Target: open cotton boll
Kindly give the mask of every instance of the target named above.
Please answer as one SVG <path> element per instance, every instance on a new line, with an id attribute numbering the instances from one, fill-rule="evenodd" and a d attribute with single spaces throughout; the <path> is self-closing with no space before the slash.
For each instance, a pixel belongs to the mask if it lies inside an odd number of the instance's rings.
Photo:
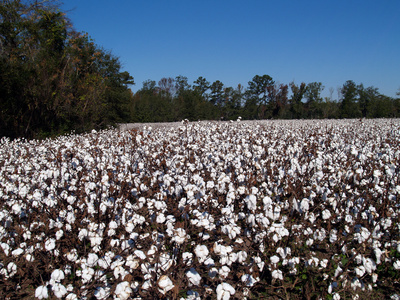
<path id="1" fill-rule="evenodd" d="M 190 268 L 189 271 L 186 272 L 186 275 L 189 281 L 190 286 L 191 285 L 195 285 L 198 286 L 200 285 L 201 277 L 199 273 L 193 268 Z"/>
<path id="2" fill-rule="evenodd" d="M 109 295 L 110 297 L 110 292 L 108 287 L 104 288 L 105 287 L 97 287 L 95 290 L 94 295 L 97 299 L 102 300 L 108 299 Z"/>
<path id="3" fill-rule="evenodd" d="M 48 290 L 46 286 L 40 286 L 36 288 L 35 293 L 35 297 L 39 299 L 47 299 L 49 295 L 48 294 Z"/>
<path id="4" fill-rule="evenodd" d="M 209 253 L 207 246 L 203 245 L 197 245 L 194 250 L 195 254 L 197 257 L 200 263 L 204 262 Z"/>
<path id="5" fill-rule="evenodd" d="M 216 293 L 217 291 L 217 300 L 226 300 L 230 299 L 230 296 L 235 294 L 235 289 L 228 283 L 223 282 L 217 286 Z"/>
<path id="6" fill-rule="evenodd" d="M 272 272 L 272 277 L 276 279 L 283 280 L 283 274 L 281 270 L 275 270 L 273 271 Z"/>
<path id="7" fill-rule="evenodd" d="M 45 242 L 45 248 L 47 251 L 51 251 L 51 250 L 55 249 L 56 244 L 55 243 L 55 239 L 51 238 L 49 240 L 48 238 Z"/>
<path id="8" fill-rule="evenodd" d="M 161 293 L 165 295 L 168 291 L 174 288 L 174 285 L 170 278 L 166 275 L 162 275 L 158 281 L 158 285 L 159 289 L 158 289 Z"/>
<path id="9" fill-rule="evenodd" d="M 62 284 L 58 283 L 56 283 L 52 286 L 52 290 L 55 296 L 60 299 L 61 298 L 68 292 L 66 288 Z"/>
<path id="10" fill-rule="evenodd" d="M 62 270 L 58 269 L 57 269 L 53 271 L 51 275 L 51 279 L 55 282 L 59 282 L 63 280 L 65 277 L 64 272 Z"/>
<path id="11" fill-rule="evenodd" d="M 174 235 L 171 240 L 177 243 L 178 244 L 183 244 L 187 237 L 186 232 L 183 228 L 178 228 L 174 230 Z"/>
<path id="12" fill-rule="evenodd" d="M 257 207 L 256 202 L 257 204 L 257 199 L 255 195 L 251 194 L 252 195 L 248 195 L 245 199 L 246 200 L 244 200 L 246 204 L 248 209 L 252 211 L 254 211 Z"/>
<path id="13" fill-rule="evenodd" d="M 254 277 L 250 274 L 245 274 L 241 276 L 241 281 L 247 285 L 245 286 L 251 287 L 259 280 L 254 279 Z"/>
<path id="14" fill-rule="evenodd" d="M 130 286 L 130 283 L 126 281 L 122 281 L 124 282 L 120 282 L 117 286 L 114 293 L 117 298 L 117 299 L 124 300 L 125 300 L 129 299 L 130 295 L 132 292 L 132 290 Z"/>

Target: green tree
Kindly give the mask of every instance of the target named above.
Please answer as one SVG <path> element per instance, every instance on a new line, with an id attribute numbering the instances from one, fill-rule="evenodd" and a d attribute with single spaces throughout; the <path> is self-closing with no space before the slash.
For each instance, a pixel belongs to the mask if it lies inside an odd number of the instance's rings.
<path id="1" fill-rule="evenodd" d="M 209 101 L 214 105 L 219 106 L 217 107 L 222 107 L 224 103 L 224 86 L 222 82 L 218 80 L 217 80 L 211 84 L 210 89 L 211 90 L 210 93 Z"/>
<path id="2" fill-rule="evenodd" d="M 101 128 L 127 118 L 127 107 L 132 95 L 128 87 L 134 80 L 127 72 L 120 72 L 120 61 L 110 53 L 100 48 L 91 41 L 88 35 L 75 32 L 67 18 L 52 1 L 0 1 L 0 90 L 2 98 L 0 102 L 0 134 L 9 136 L 42 137 L 67 132 L 73 129 L 78 132 L 93 128 Z"/>
<path id="3" fill-rule="evenodd" d="M 340 105 L 340 116 L 343 118 L 356 118 L 361 116 L 361 113 L 360 108 L 358 102 L 358 90 L 356 85 L 352 80 L 348 80 L 343 86 L 341 90 L 342 100 L 341 98 Z"/>
<path id="4" fill-rule="evenodd" d="M 194 90 L 198 92 L 204 99 L 207 99 L 206 91 L 209 90 L 210 86 L 210 82 L 209 82 L 204 78 L 200 76 L 195 82 L 194 80 Z"/>
<path id="5" fill-rule="evenodd" d="M 322 107 L 321 107 L 323 100 L 321 96 L 321 92 L 323 91 L 324 87 L 321 82 L 312 82 L 307 85 L 304 96 L 305 96 L 306 102 L 307 117 L 310 118 L 321 118 L 322 116 Z"/>
<path id="6" fill-rule="evenodd" d="M 290 110 L 291 114 L 291 118 L 299 119 L 304 117 L 304 106 L 302 100 L 306 91 L 306 85 L 303 81 L 299 86 L 292 82 L 289 85 L 292 93 L 291 97 L 289 100 Z"/>
<path id="7" fill-rule="evenodd" d="M 251 118 L 263 119 L 272 117 L 272 110 L 271 103 L 274 98 L 274 93 L 275 89 L 274 85 L 275 83 L 272 78 L 268 75 L 257 75 L 253 77 L 252 81 L 248 82 L 248 87 L 246 93 L 246 99 L 245 109 L 248 110 L 249 116 Z"/>

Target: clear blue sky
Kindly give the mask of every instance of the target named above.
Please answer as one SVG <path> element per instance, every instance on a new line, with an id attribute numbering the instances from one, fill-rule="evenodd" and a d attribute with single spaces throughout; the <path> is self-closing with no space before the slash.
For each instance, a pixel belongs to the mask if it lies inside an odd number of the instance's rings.
<path id="1" fill-rule="evenodd" d="M 272 1 L 238 0 L 225 1 L 219 0 L 184 1 L 166 0 L 66 0 L 62 7 L 77 31 L 87 32 L 96 43 L 120 58 L 124 71 L 128 71 L 134 78 L 136 85 L 132 87 L 133 91 L 139 90 L 146 79 L 158 81 L 163 77 L 187 76 L 190 84 L 201 75 L 211 82 L 219 80 L 227 86 L 236 87 L 240 82 L 245 88 L 254 75 L 270 75 L 275 81 L 287 84 L 292 81 L 296 83 L 319 81 L 325 86 L 323 96 L 329 96 L 329 88 L 334 88 L 333 99 L 337 98 L 336 88 L 341 86 L 348 80 L 379 88 L 380 92 L 388 96 L 395 97 L 400 85 L 400 0 L 312 0 L 276 0 Z"/>

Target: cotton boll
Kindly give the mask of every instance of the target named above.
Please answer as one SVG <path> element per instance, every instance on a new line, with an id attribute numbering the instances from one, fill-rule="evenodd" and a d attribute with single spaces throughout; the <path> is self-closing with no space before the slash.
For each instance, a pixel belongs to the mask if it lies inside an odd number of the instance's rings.
<path id="1" fill-rule="evenodd" d="M 194 250 L 195 254 L 197 257 L 200 263 L 204 262 L 209 253 L 207 246 L 203 245 L 197 245 Z"/>
<path id="2" fill-rule="evenodd" d="M 94 296 L 98 299 L 103 300 L 108 299 L 109 295 L 110 297 L 110 292 L 108 287 L 104 288 L 105 287 L 98 287 L 95 289 Z"/>
<path id="3" fill-rule="evenodd" d="M 24 251 L 23 249 L 19 248 L 15 250 L 14 250 L 11 252 L 12 256 L 16 257 L 17 256 L 21 255 Z"/>
<path id="4" fill-rule="evenodd" d="M 76 294 L 72 293 L 71 293 L 67 295 L 65 300 L 78 300 L 78 298 Z"/>
<path id="5" fill-rule="evenodd" d="M 283 280 L 283 275 L 282 271 L 278 270 L 274 270 L 273 272 L 272 270 L 272 277 L 276 279 Z"/>
<path id="6" fill-rule="evenodd" d="M 51 275 L 51 279 L 55 282 L 59 282 L 63 280 L 65 277 L 64 272 L 62 270 L 58 269 L 57 269 L 53 271 Z"/>
<path id="7" fill-rule="evenodd" d="M 247 285 L 245 286 L 251 287 L 259 280 L 253 279 L 255 278 L 251 275 L 249 274 L 245 274 L 241 276 L 241 281 Z"/>
<path id="8" fill-rule="evenodd" d="M 359 266 L 354 269 L 356 270 L 354 270 L 357 276 L 357 277 L 361 277 L 365 274 L 366 270 L 364 266 Z"/>
<path id="9" fill-rule="evenodd" d="M 247 257 L 248 256 L 246 251 L 239 251 L 237 254 L 237 261 L 242 264 L 246 261 Z"/>
<path id="10" fill-rule="evenodd" d="M 47 251 L 51 251 L 51 250 L 55 249 L 56 244 L 55 243 L 55 239 L 51 238 L 49 239 L 47 239 L 45 243 L 45 248 Z"/>
<path id="11" fill-rule="evenodd" d="M 270 259 L 271 263 L 276 266 L 276 265 L 280 260 L 278 256 L 274 255 L 275 256 L 271 256 Z"/>
<path id="12" fill-rule="evenodd" d="M 124 282 L 120 282 L 117 286 L 114 293 L 118 298 L 118 299 L 123 300 L 129 299 L 130 295 L 132 292 L 132 290 L 130 286 L 130 283 L 126 281 L 122 281 Z"/>
<path id="13" fill-rule="evenodd" d="M 322 218 L 325 220 L 329 219 L 331 216 L 331 214 L 329 210 L 327 209 L 326 209 L 322 211 Z"/>
<path id="14" fill-rule="evenodd" d="M 94 253 L 89 253 L 86 263 L 89 267 L 93 267 L 97 265 L 98 260 L 98 256 Z"/>
<path id="15" fill-rule="evenodd" d="M 158 281 L 158 283 L 159 289 L 158 289 L 161 293 L 165 295 L 168 291 L 174 288 L 174 285 L 170 278 L 166 275 L 162 275 Z"/>
<path id="16" fill-rule="evenodd" d="M 230 271 L 231 271 L 229 267 L 224 265 L 224 266 L 221 267 L 218 272 L 221 278 L 224 279 L 228 276 Z"/>
<path id="17" fill-rule="evenodd" d="M 229 284 L 224 282 L 218 285 L 216 290 L 217 294 L 217 300 L 226 300 L 230 299 L 230 296 L 235 294 L 235 289 Z"/>
<path id="18" fill-rule="evenodd" d="M 368 274 L 372 274 L 372 272 L 376 270 L 376 266 L 375 262 L 372 259 L 368 258 L 364 258 L 364 256 L 362 260 L 363 264 L 363 265 L 368 273 Z"/>
<path id="19" fill-rule="evenodd" d="M 400 260 L 396 260 L 393 264 L 394 269 L 399 270 L 400 270 Z"/>
<path id="20" fill-rule="evenodd" d="M 14 262 L 10 262 L 7 266 L 8 277 L 13 277 L 17 272 L 17 266 Z"/>
<path id="21" fill-rule="evenodd" d="M 52 290 L 55 296 L 60 299 L 61 298 L 66 294 L 67 294 L 67 290 L 63 285 L 59 283 L 56 283 L 52 286 Z"/>
<path id="22" fill-rule="evenodd" d="M 249 210 L 254 211 L 256 209 L 257 205 L 256 206 L 257 199 L 255 195 L 251 194 L 252 195 L 248 195 L 245 199 L 246 200 L 244 200 Z"/>
<path id="23" fill-rule="evenodd" d="M 46 286 L 40 286 L 36 288 L 35 293 L 35 297 L 39 299 L 47 299 L 48 297 L 48 290 Z"/>
<path id="24" fill-rule="evenodd" d="M 194 285 L 198 286 L 200 285 L 201 277 L 199 273 L 193 268 L 190 268 L 189 271 L 186 272 L 186 275 L 189 281 L 189 286 Z"/>
<path id="25" fill-rule="evenodd" d="M 174 241 L 178 244 L 183 244 L 187 237 L 185 230 L 182 228 L 178 228 L 174 230 L 174 236 L 172 237 L 172 241 Z"/>
<path id="26" fill-rule="evenodd" d="M 188 266 L 190 266 L 193 262 L 193 253 L 189 252 L 184 252 L 183 254 L 182 252 L 182 257 L 183 263 L 187 265 Z"/>

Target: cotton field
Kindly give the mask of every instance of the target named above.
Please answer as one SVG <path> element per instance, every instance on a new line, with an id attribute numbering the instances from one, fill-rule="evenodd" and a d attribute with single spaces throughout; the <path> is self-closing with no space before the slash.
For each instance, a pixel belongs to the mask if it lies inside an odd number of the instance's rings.
<path id="1" fill-rule="evenodd" d="M 2 299 L 213 299 L 365 299 L 400 298 L 400 169 L 400 120 L 396 119 L 374 120 L 327 120 L 291 121 L 183 123 L 175 127 L 159 128 L 144 127 L 130 130 L 108 130 L 80 135 L 70 135 L 42 141 L 0 139 L 0 293 Z"/>

